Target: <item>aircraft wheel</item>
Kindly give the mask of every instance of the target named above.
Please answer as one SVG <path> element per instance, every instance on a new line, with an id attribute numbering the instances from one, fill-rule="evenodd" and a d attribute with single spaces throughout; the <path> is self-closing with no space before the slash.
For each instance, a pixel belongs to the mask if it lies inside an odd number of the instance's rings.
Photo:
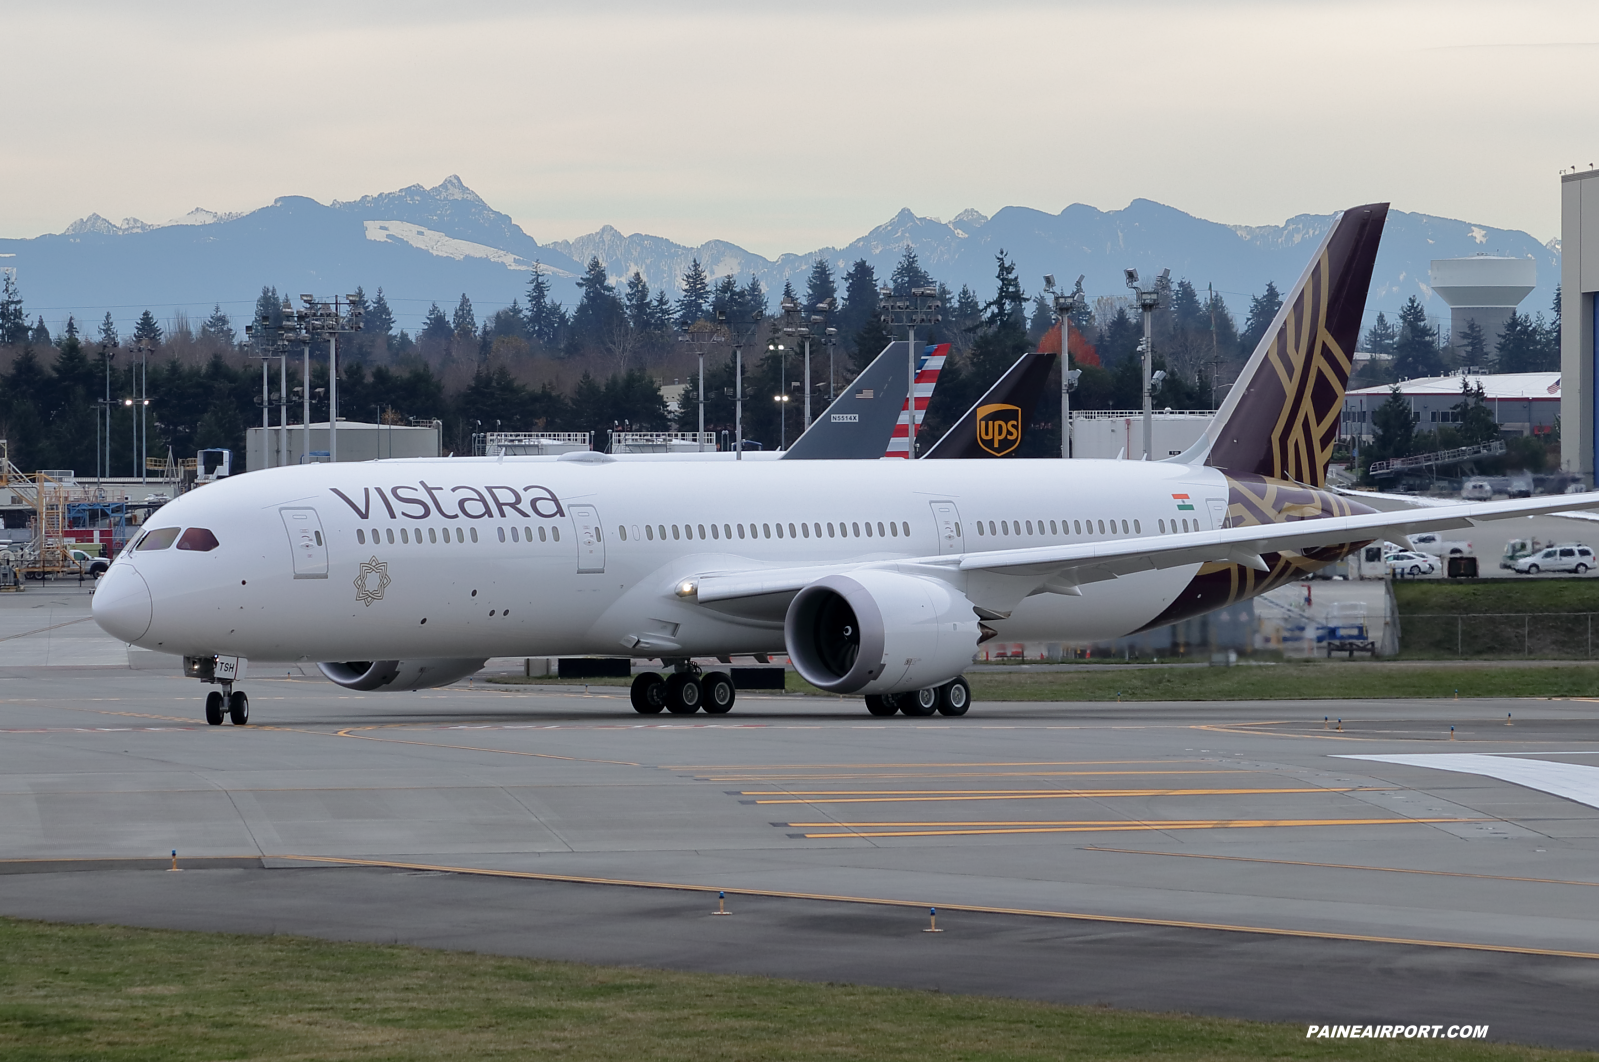
<path id="1" fill-rule="evenodd" d="M 898 710 L 897 700 L 891 695 L 874 695 L 865 695 L 864 699 L 867 710 L 873 716 L 885 717 L 895 715 Z"/>
<path id="2" fill-rule="evenodd" d="M 703 695 L 704 709 L 708 714 L 722 715 L 728 713 L 734 705 L 736 694 L 735 688 L 730 676 L 726 673 L 712 672 L 701 677 L 700 684 Z"/>
<path id="3" fill-rule="evenodd" d="M 703 690 L 697 677 L 691 673 L 679 672 L 671 675 L 665 682 L 665 706 L 670 713 L 680 715 L 694 714 L 700 709 L 703 699 Z"/>
<path id="4" fill-rule="evenodd" d="M 630 697 L 633 708 L 637 713 L 649 715 L 659 714 L 665 706 L 665 682 L 659 674 L 645 672 L 635 677 L 631 686 Z"/>
<path id="5" fill-rule="evenodd" d="M 939 692 L 938 687 L 926 687 L 900 696 L 901 710 L 905 715 L 915 717 L 925 717 L 933 715 L 938 710 Z"/>
<path id="6" fill-rule="evenodd" d="M 222 725 L 224 711 L 224 699 L 221 691 L 211 691 L 207 696 L 205 702 L 205 716 L 208 724 L 214 726 Z"/>
<path id="7" fill-rule="evenodd" d="M 247 695 L 242 691 L 234 691 L 228 696 L 229 716 L 233 725 L 242 726 L 248 724 L 249 714 L 249 703 Z"/>
<path id="8" fill-rule="evenodd" d="M 938 688 L 937 711 L 944 716 L 963 716 L 969 710 L 971 697 L 969 684 L 962 676 Z"/>

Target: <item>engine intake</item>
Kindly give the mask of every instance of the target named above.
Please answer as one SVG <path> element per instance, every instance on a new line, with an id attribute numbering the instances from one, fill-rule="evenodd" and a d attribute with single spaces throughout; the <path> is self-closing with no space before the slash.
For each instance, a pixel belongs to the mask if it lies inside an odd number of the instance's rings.
<path id="1" fill-rule="evenodd" d="M 943 683 L 959 675 L 973 660 L 980 635 L 978 622 L 969 599 L 944 582 L 890 571 L 864 570 L 845 575 L 829 576 L 800 590 L 791 603 L 785 619 L 785 644 L 798 672 L 819 689 L 842 694 L 897 693 Z"/>
<path id="2" fill-rule="evenodd" d="M 434 659 L 333 662 L 318 663 L 318 668 L 327 679 L 344 688 L 360 691 L 407 691 L 445 686 L 477 672 L 486 663 L 486 658 L 432 658 Z"/>

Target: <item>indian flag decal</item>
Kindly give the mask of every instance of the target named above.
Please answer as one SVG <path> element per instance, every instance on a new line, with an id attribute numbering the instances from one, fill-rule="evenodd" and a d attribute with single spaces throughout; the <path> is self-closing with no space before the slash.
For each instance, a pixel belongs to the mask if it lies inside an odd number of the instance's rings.
<path id="1" fill-rule="evenodd" d="M 1178 511 L 1191 511 L 1195 508 L 1190 499 L 1189 494 L 1172 494 L 1171 496 L 1176 504 Z"/>

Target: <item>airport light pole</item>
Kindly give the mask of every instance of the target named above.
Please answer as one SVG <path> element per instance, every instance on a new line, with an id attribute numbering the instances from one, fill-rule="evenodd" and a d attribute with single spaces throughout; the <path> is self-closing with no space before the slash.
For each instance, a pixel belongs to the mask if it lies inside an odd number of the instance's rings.
<path id="1" fill-rule="evenodd" d="M 1069 345 L 1070 314 L 1086 311 L 1088 303 L 1083 288 L 1083 275 L 1078 276 L 1074 290 L 1070 295 L 1055 291 L 1054 275 L 1045 275 L 1045 289 L 1052 293 L 1053 305 L 1061 327 L 1061 354 L 1060 358 L 1061 380 L 1061 455 L 1063 459 L 1071 457 L 1071 425 L 1069 396 L 1082 372 L 1070 368 Z"/>
<path id="2" fill-rule="evenodd" d="M 727 335 L 706 321 L 700 320 L 689 326 L 683 335 L 678 336 L 678 341 L 687 343 L 692 351 L 698 356 L 699 366 L 698 395 L 698 433 L 697 438 L 700 451 L 704 451 L 705 415 L 705 358 L 712 344 L 727 342 Z"/>
<path id="3" fill-rule="evenodd" d="M 1159 382 L 1152 379 L 1152 362 L 1153 358 L 1152 327 L 1153 312 L 1161 305 L 1163 288 L 1169 286 L 1169 269 L 1163 270 L 1154 283 L 1146 287 L 1140 285 L 1138 271 L 1132 267 L 1124 270 L 1127 287 L 1131 289 L 1142 312 L 1143 335 L 1142 346 L 1142 405 L 1144 461 L 1152 460 L 1153 411 L 1152 402 L 1153 387 Z"/>
<path id="4" fill-rule="evenodd" d="M 742 351 L 745 344 L 750 340 L 761 318 L 753 312 L 746 315 L 729 315 L 726 310 L 717 310 L 717 320 L 730 334 L 734 347 L 735 371 L 735 460 L 741 461 L 743 450 L 742 419 L 742 404 L 745 396 L 742 384 Z"/>
<path id="5" fill-rule="evenodd" d="M 139 475 L 142 483 L 146 482 L 145 460 L 147 456 L 147 409 L 148 405 L 147 390 L 147 357 L 155 351 L 155 347 L 146 340 L 138 340 L 130 350 L 130 353 L 138 353 L 140 360 L 137 388 L 139 395 L 138 405 L 140 412 L 139 422 L 136 432 L 136 457 L 140 465 Z"/>
<path id="6" fill-rule="evenodd" d="M 925 324 L 930 326 L 942 320 L 939 311 L 942 305 L 938 298 L 938 288 L 930 286 L 912 288 L 908 296 L 896 296 L 890 287 L 885 286 L 879 290 L 879 312 L 884 325 L 891 329 L 897 325 L 907 328 L 909 377 L 908 388 L 908 444 L 907 457 L 912 460 L 916 459 L 917 413 L 916 400 L 917 354 L 915 336 L 917 326 Z"/>
<path id="7" fill-rule="evenodd" d="M 328 454 L 330 464 L 338 461 L 337 451 L 337 335 L 359 332 L 362 327 L 364 310 L 354 295 L 335 296 L 330 300 L 319 300 L 308 294 L 300 294 L 303 308 L 298 315 L 305 331 L 311 335 L 328 337 L 329 373 L 328 397 L 329 405 Z"/>

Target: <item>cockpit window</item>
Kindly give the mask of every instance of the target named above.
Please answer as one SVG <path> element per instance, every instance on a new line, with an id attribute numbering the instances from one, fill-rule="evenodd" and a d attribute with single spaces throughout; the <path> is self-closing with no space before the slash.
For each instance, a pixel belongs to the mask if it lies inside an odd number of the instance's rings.
<path id="1" fill-rule="evenodd" d="M 191 527 L 185 531 L 177 543 L 177 549 L 182 550 L 199 551 L 203 552 L 213 550 L 219 546 L 218 541 L 212 532 L 207 529 L 196 527 Z"/>
<path id="2" fill-rule="evenodd" d="M 141 552 L 145 551 L 162 550 L 170 547 L 177 538 L 181 529 L 174 527 L 154 529 L 148 532 L 142 537 L 135 549 Z"/>

